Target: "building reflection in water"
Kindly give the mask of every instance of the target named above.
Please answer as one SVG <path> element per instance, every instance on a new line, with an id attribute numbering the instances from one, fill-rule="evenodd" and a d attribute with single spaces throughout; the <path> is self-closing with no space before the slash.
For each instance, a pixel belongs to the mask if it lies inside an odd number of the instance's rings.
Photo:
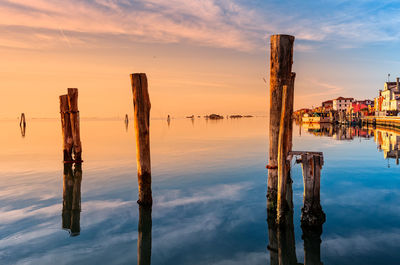
<path id="1" fill-rule="evenodd" d="M 377 146 L 378 150 L 382 151 L 385 159 L 393 159 L 396 161 L 396 165 L 399 165 L 400 155 L 400 129 L 395 128 L 373 127 L 372 126 L 366 127 L 355 127 L 338 125 L 324 124 L 308 124 L 304 123 L 300 126 L 305 129 L 307 132 L 316 136 L 325 136 L 330 137 L 336 140 L 345 140 L 364 139 L 368 139 L 373 138 Z"/>
<path id="2" fill-rule="evenodd" d="M 138 231 L 137 254 L 138 258 L 137 265 L 150 265 L 151 263 L 152 236 L 152 206 L 147 206 L 139 205 L 139 212 Z"/>
<path id="3" fill-rule="evenodd" d="M 399 165 L 399 159 L 400 153 L 399 149 L 400 137 L 400 130 L 396 129 L 391 129 L 385 128 L 385 129 L 377 127 L 375 131 L 375 138 L 374 138 L 377 145 L 378 149 L 383 151 L 384 157 L 386 159 L 395 159 L 396 161 L 396 165 Z"/>
<path id="4" fill-rule="evenodd" d="M 297 261 L 293 215 L 293 196 L 292 183 L 291 179 L 288 183 L 287 200 L 289 204 L 290 210 L 286 212 L 283 223 L 278 225 L 276 222 L 276 212 L 272 211 L 267 211 L 268 233 L 268 239 L 269 241 L 268 248 L 270 255 L 270 265 L 295 265 L 302 264 Z M 320 251 L 322 228 L 322 224 L 311 226 L 302 225 L 302 238 L 304 242 L 304 265 L 322 265 Z"/>
<path id="5" fill-rule="evenodd" d="M 82 171 L 82 167 L 81 163 L 76 163 L 73 170 L 73 163 L 64 163 L 63 189 L 63 197 L 62 220 L 62 228 L 68 231 L 71 236 L 76 236 L 80 234 L 80 223 L 81 201 L 81 189 Z"/>

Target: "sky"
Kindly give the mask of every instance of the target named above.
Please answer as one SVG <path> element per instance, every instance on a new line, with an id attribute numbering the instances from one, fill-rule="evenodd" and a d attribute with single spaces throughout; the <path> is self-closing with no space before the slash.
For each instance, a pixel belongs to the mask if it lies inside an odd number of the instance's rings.
<path id="1" fill-rule="evenodd" d="M 147 73 L 152 107 L 151 114 L 153 118 L 165 117 L 169 114 L 175 117 L 215 113 L 224 114 L 244 114 L 267 115 L 269 98 L 269 38 L 271 34 L 290 34 L 295 36 L 293 72 L 297 72 L 295 86 L 295 108 L 318 106 L 322 101 L 341 96 L 363 99 L 375 97 L 390 73 L 392 82 L 400 73 L 400 1 L 338 0 L 311 1 L 297 0 L 285 1 L 261 0 L 145 0 L 141 1 L 125 0 L 29 0 L 0 0 L 0 118 L 16 118 L 24 111 L 28 119 L 35 117 L 57 118 L 59 114 L 59 95 L 65 94 L 68 87 L 77 87 L 79 91 L 79 105 L 81 117 L 122 117 L 127 113 L 132 116 L 133 108 L 129 73 Z"/>

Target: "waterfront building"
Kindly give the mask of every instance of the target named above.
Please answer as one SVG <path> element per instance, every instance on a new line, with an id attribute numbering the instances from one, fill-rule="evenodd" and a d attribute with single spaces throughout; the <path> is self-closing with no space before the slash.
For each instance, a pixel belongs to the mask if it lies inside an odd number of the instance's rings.
<path id="1" fill-rule="evenodd" d="M 322 103 L 322 107 L 325 111 L 329 111 L 333 109 L 333 100 L 328 100 L 323 102 Z"/>
<path id="2" fill-rule="evenodd" d="M 333 110 L 340 111 L 345 111 L 350 107 L 352 106 L 352 102 L 354 101 L 354 98 L 351 98 L 339 97 L 337 98 L 332 100 L 333 102 Z"/>
<path id="3" fill-rule="evenodd" d="M 359 100 L 353 101 L 351 107 L 352 112 L 355 113 L 361 112 L 365 114 L 365 113 L 369 113 L 372 108 L 373 108 L 374 104 L 375 103 L 371 100 L 367 99 L 368 100 Z"/>
<path id="4" fill-rule="evenodd" d="M 384 89 L 385 90 L 380 90 L 380 94 L 376 99 L 375 97 L 375 101 L 377 101 L 382 100 L 381 105 L 379 110 L 379 107 L 377 111 L 385 112 L 383 113 L 386 115 L 389 113 L 397 113 L 400 109 L 400 88 L 399 79 L 398 77 L 396 82 L 385 82 Z"/>

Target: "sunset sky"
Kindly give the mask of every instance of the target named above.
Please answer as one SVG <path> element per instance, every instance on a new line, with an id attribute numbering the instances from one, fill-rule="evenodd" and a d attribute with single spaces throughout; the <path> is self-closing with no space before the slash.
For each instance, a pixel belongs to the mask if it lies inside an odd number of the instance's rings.
<path id="1" fill-rule="evenodd" d="M 58 96 L 66 92 L 67 87 L 79 87 L 79 104 L 82 117 L 122 117 L 133 112 L 129 73 L 144 72 L 148 76 L 153 118 L 170 115 L 177 117 L 194 114 L 248 114 L 266 115 L 269 90 L 263 79 L 269 84 L 269 35 L 274 34 L 295 34 L 294 70 L 297 74 L 295 86 L 295 108 L 317 106 L 324 100 L 340 96 L 347 96 L 359 99 L 374 98 L 390 73 L 393 81 L 400 72 L 400 5 L 399 1 L 337 0 L 314 1 L 294 0 L 289 1 L 161 0 L 135 1 L 131 0 L 50 0 L 0 0 L 0 118 L 16 118 L 24 111 L 28 117 L 59 117 Z"/>

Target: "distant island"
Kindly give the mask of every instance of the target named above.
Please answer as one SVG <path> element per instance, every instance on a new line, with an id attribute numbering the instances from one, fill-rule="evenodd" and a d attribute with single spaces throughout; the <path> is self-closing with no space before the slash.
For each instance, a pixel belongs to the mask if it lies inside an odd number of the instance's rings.
<path id="1" fill-rule="evenodd" d="M 224 117 L 223 115 L 215 114 L 214 113 L 209 115 L 204 115 L 204 118 L 207 119 L 217 120 L 220 119 L 224 119 Z M 241 118 L 248 118 L 255 117 L 252 115 L 241 115 L 235 114 L 237 115 L 226 115 L 226 118 L 236 119 Z M 192 115 L 186 116 L 186 118 L 190 119 L 194 119 L 196 116 L 194 114 Z M 202 117 L 199 114 L 197 117 L 200 118 Z"/>

